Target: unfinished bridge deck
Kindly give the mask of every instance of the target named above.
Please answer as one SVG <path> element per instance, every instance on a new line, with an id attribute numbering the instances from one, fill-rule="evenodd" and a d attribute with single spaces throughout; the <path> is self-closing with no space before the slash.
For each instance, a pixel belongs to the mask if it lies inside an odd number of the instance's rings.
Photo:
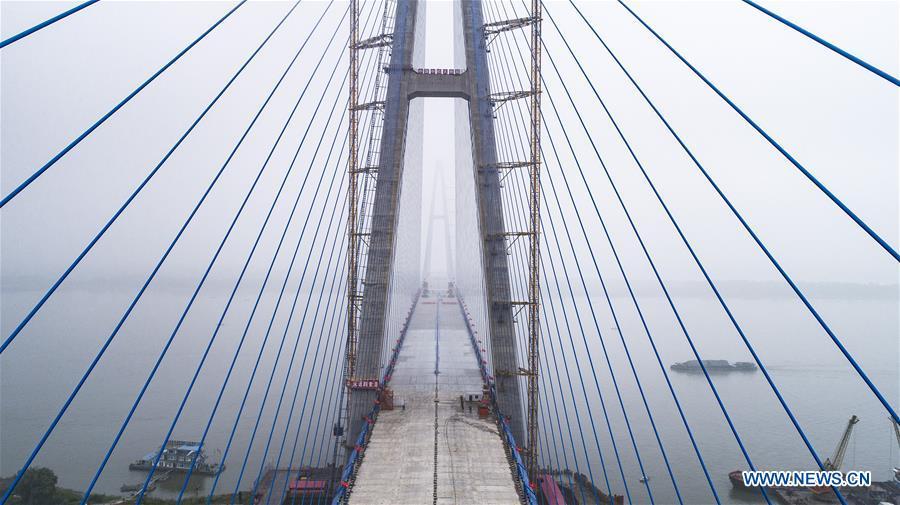
<path id="1" fill-rule="evenodd" d="M 480 419 L 475 404 L 460 405 L 460 396 L 482 392 L 482 380 L 457 299 L 453 297 L 422 297 L 415 310 L 389 386 L 394 390 L 394 410 L 380 412 L 352 489 L 349 503 L 363 505 L 440 503 L 519 504 L 520 500 L 497 426 L 492 418 Z"/>

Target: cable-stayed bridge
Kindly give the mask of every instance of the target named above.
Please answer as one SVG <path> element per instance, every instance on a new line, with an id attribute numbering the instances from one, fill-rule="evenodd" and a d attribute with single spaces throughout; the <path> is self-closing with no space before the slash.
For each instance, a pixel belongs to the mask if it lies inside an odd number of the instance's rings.
<path id="1" fill-rule="evenodd" d="M 445 20 L 454 65 L 430 66 L 425 55 L 428 3 L 422 0 L 271 3 L 269 26 L 259 20 L 258 3 L 217 4 L 214 18 L 36 164 L 20 167 L 3 160 L 4 283 L 29 283 L 24 295 L 5 293 L 3 323 L 3 503 L 29 503 L 36 468 L 66 469 L 64 485 L 78 490 L 81 503 L 138 503 L 161 499 L 215 503 L 663 503 L 802 502 L 877 503 L 900 497 L 885 483 L 860 489 L 827 485 L 796 493 L 771 488 L 737 489 L 732 470 L 839 469 L 851 434 L 831 453 L 839 432 L 819 421 L 823 413 L 849 417 L 829 391 L 897 425 L 897 327 L 871 356 L 864 329 L 844 322 L 820 295 L 794 251 L 842 245 L 828 252 L 807 251 L 825 266 L 853 260 L 897 280 L 896 217 L 877 214 L 898 200 L 853 203 L 840 180 L 864 187 L 886 163 L 896 182 L 897 159 L 879 160 L 849 179 L 831 177 L 747 106 L 657 25 L 649 4 L 454 0 Z M 884 70 L 764 5 L 735 0 L 733 13 L 778 34 L 892 105 L 898 98 L 896 71 Z M 768 179 L 741 187 L 704 147 L 723 142 L 714 124 L 703 138 L 674 118 L 672 97 L 700 110 L 701 95 L 756 148 L 791 186 L 770 189 Z M 454 236 L 444 195 L 445 278 L 432 273 L 435 196 L 423 198 L 427 121 L 423 101 L 453 99 L 452 138 L 441 139 L 453 154 Z M 835 382 L 806 389 L 818 409 L 811 410 L 760 330 L 759 318 L 788 333 L 795 330 L 784 314 L 803 320 L 811 339 L 800 350 L 827 349 L 843 372 Z M 0 41 L 4 68 L 31 45 L 59 39 L 116 17 L 103 2 L 91 0 L 33 24 Z M 726 273 L 745 270 L 768 275 L 784 302 L 771 317 L 749 314 Z M 230 67 L 203 82 L 201 103 L 167 109 L 159 87 L 224 57 Z M 662 95 L 636 60 L 650 52 L 693 87 L 691 93 Z M 747 404 L 718 360 L 723 349 L 746 360 L 756 382 Z M 824 218 L 828 241 L 772 246 L 774 236 L 811 234 L 791 227 L 810 216 Z M 79 152 L 105 150 L 128 163 L 126 182 L 115 186 L 112 166 L 85 167 Z M 16 127 L 45 114 L 16 107 L 4 121 L 3 147 L 23 141 Z M 690 182 L 716 203 L 685 210 L 675 193 Z M 63 263 L 30 249 L 78 235 Z M 687 219 L 713 210 L 729 232 L 725 239 Z M 765 188 L 775 220 L 753 218 L 756 188 Z M 246 54 L 220 51 L 216 37 L 250 39 Z M 151 145 L 154 159 L 145 167 L 118 152 Z M 618 102 L 626 88 L 628 106 L 653 123 L 655 141 Z M 87 282 L 125 286 L 123 296 L 69 287 Z M 687 383 L 670 366 L 677 358 L 696 360 Z M 626 22 L 636 50 L 610 42 Z M 198 164 L 211 165 L 201 183 L 182 176 Z M 700 311 L 683 284 L 686 277 L 708 303 Z M 101 209 L 101 218 L 66 213 L 80 204 Z M 135 118 L 158 107 L 179 121 Z M 754 447 L 775 431 L 782 450 Z M 116 267 L 142 257 L 137 277 Z M 710 340 L 703 328 L 715 324 L 729 332 Z M 747 412 L 746 404 L 769 407 L 763 418 Z M 127 116 L 127 133 L 106 134 Z M 834 127 L 850 138 L 854 125 L 838 122 Z M 106 497 L 126 478 L 118 499 Z M 425 232 L 422 208 L 431 209 Z M 211 123 L 226 129 L 204 134 Z"/>

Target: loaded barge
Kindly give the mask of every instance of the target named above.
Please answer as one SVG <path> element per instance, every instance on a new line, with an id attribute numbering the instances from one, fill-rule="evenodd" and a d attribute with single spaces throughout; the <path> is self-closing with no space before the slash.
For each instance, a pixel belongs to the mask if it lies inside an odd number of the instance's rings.
<path id="1" fill-rule="evenodd" d="M 702 372 L 704 367 L 709 372 L 728 372 L 732 371 L 741 372 L 752 372 L 757 370 L 757 366 L 753 363 L 747 362 L 735 362 L 733 364 L 726 360 L 702 360 L 703 368 L 698 360 L 690 360 L 685 362 L 675 363 L 670 366 L 670 370 L 682 372 Z"/>

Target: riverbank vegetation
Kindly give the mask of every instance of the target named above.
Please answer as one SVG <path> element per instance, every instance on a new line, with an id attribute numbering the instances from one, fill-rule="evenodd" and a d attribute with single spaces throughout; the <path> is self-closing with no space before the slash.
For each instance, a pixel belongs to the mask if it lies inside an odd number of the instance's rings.
<path id="1" fill-rule="evenodd" d="M 80 505 L 83 493 L 57 486 L 58 479 L 55 473 L 48 468 L 37 467 L 28 469 L 17 486 L 7 505 Z M 88 501 L 89 505 L 127 505 L 135 502 L 133 500 L 125 500 L 122 496 L 98 494 L 91 494 Z M 177 500 L 156 498 L 146 495 L 142 503 L 146 505 L 175 505 Z M 181 505 L 206 505 L 206 497 L 192 497 L 181 500 Z M 15 476 L 0 477 L 0 497 L 4 494 L 13 481 Z M 216 495 L 210 502 L 215 505 L 231 504 L 231 495 Z"/>

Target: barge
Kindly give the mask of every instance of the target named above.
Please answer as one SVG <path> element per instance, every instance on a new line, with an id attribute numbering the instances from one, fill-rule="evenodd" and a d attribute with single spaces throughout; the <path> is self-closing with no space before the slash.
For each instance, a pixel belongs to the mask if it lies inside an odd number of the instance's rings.
<path id="1" fill-rule="evenodd" d="M 216 475 L 224 470 L 224 465 L 209 462 L 199 442 L 170 440 L 166 445 L 159 460 L 157 470 L 187 473 L 193 467 L 192 473 L 202 475 Z M 128 469 L 136 471 L 151 471 L 158 454 L 157 451 L 146 455 L 142 458 L 131 463 Z"/>
<path id="2" fill-rule="evenodd" d="M 757 370 L 757 366 L 753 363 L 749 362 L 737 362 L 731 363 L 726 360 L 702 360 L 703 368 L 698 360 L 691 360 L 683 362 L 677 363 L 670 366 L 670 370 L 684 372 L 701 373 L 704 367 L 709 372 L 728 372 L 732 371 L 741 372 L 753 372 Z"/>

